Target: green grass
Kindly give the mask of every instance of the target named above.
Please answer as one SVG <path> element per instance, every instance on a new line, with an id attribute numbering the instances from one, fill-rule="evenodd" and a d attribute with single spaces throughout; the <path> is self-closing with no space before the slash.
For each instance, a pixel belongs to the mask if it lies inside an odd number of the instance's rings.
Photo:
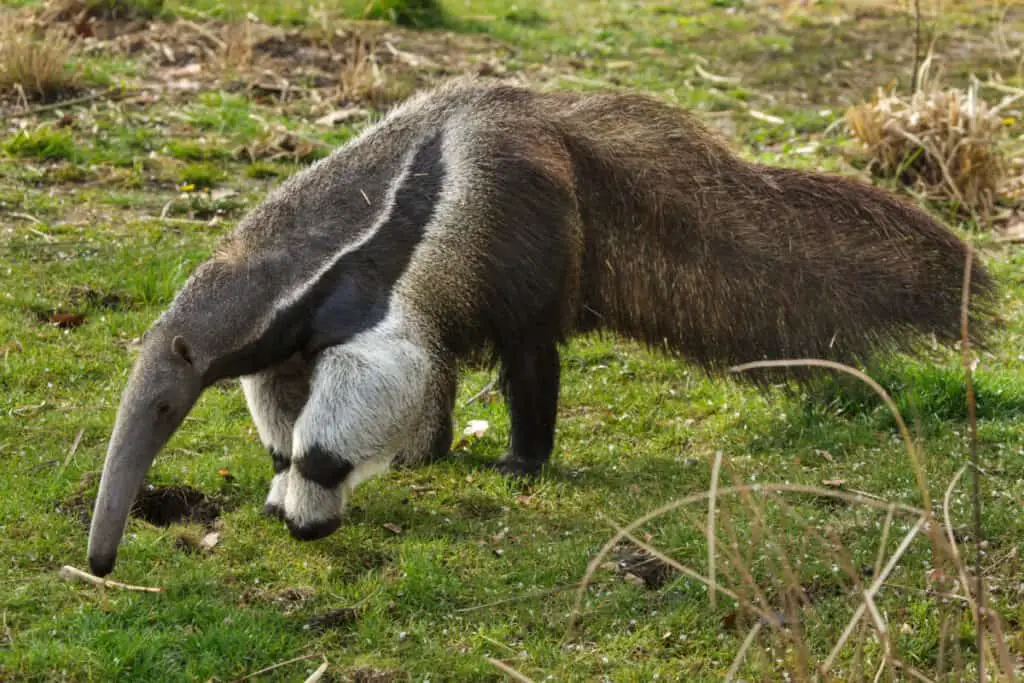
<path id="1" fill-rule="evenodd" d="M 708 489 L 715 452 L 724 455 L 723 483 L 773 482 L 816 485 L 829 481 L 891 501 L 920 505 L 913 475 L 890 413 L 862 385 L 838 380 L 809 392 L 760 392 L 615 339 L 577 339 L 563 353 L 563 385 L 556 459 L 552 471 L 531 485 L 505 480 L 485 466 L 503 452 L 510 428 L 502 401 L 478 401 L 457 411 L 458 430 L 476 418 L 490 421 L 485 437 L 466 441 L 443 463 L 387 475 L 361 486 L 342 527 L 328 539 L 307 545 L 293 541 L 283 526 L 258 514 L 272 473 L 235 381 L 209 390 L 153 467 L 151 483 L 192 486 L 226 501 L 219 543 L 209 552 L 192 552 L 177 539 L 204 533 L 197 525 L 155 526 L 131 520 L 113 579 L 164 588 L 161 595 L 104 590 L 60 580 L 61 565 L 84 566 L 88 513 L 118 401 L 133 358 L 127 346 L 146 329 L 224 232 L 283 178 L 354 134 L 354 129 L 316 127 L 309 99 L 272 100 L 239 90 L 206 90 L 148 103 L 94 101 L 71 111 L 68 121 L 53 111 L 31 117 L 30 126 L 0 130 L 0 529 L 0 680 L 230 680 L 308 652 L 331 661 L 326 680 L 371 680 L 371 672 L 391 672 L 396 680 L 503 680 L 484 658 L 502 659 L 538 680 L 721 680 L 749 629 L 726 598 L 711 610 L 704 586 L 682 578 L 649 590 L 602 569 L 584 603 L 583 633 L 565 641 L 574 592 L 540 593 L 575 583 L 614 528 L 666 502 Z M 723 128 L 746 157 L 770 163 L 850 172 L 841 132 L 824 133 L 850 103 L 907 72 L 906 23 L 891 17 L 832 23 L 833 3 L 815 3 L 809 15 L 781 22 L 752 3 L 693 0 L 660 3 L 461 0 L 445 2 L 447 25 L 504 41 L 510 71 L 548 64 L 563 87 L 587 89 L 634 87 L 696 109 Z M 978 244 L 1005 291 L 1000 327 L 975 376 L 989 574 L 1016 653 L 1024 642 L 1020 555 L 1024 538 L 1024 249 L 990 241 L 970 224 L 954 228 Z M 806 637 L 816 657 L 824 657 L 855 605 L 833 565 L 839 561 L 810 532 L 835 533 L 859 570 L 874 565 L 885 512 L 791 495 L 792 512 L 768 505 L 769 539 L 783 546 L 816 601 Z M 922 446 L 935 500 L 966 459 L 966 399 L 958 355 L 937 351 L 925 359 L 885 358 L 872 374 L 892 392 Z M 934 666 L 941 623 L 924 589 L 932 553 L 918 538 L 878 600 L 905 660 L 924 670 Z M 705 571 L 704 503 L 647 527 L 654 545 L 699 571 Z M 765 539 L 747 544 L 757 531 L 743 505 L 726 501 L 720 507 L 754 576 L 765 582 L 780 570 Z M 318 30 L 308 3 L 255 1 L 243 6 L 267 21 Z M 235 0 L 166 1 L 160 17 L 233 17 L 246 10 Z M 100 52 L 86 58 L 89 68 L 114 83 L 148 75 L 141 58 Z M 1019 76 L 979 47 L 948 63 L 953 78 L 995 66 L 1010 83 Z M 959 25 L 979 42 L 994 26 L 985 13 L 958 11 L 939 19 L 940 29 Z M 777 680 L 775 657 L 755 648 L 743 676 Z M 966 480 L 952 498 L 954 525 L 967 536 L 971 510 Z M 353 605 L 354 616 L 323 630 L 304 629 L 310 617 Z M 317 657 L 285 667 L 258 680 L 300 680 L 319 665 Z M 488 374 L 470 368 L 460 384 L 459 407 L 490 380 Z M 82 325 L 64 329 L 46 322 L 53 310 L 85 316 Z M 363 0 L 325 4 L 329 17 L 363 10 Z M 746 115 L 748 106 L 785 119 L 778 126 Z M 908 528 L 903 517 L 890 533 L 890 552 Z M 699 76 L 695 65 L 738 82 L 713 82 Z M 725 546 L 719 559 L 722 580 L 732 579 Z M 958 643 L 970 659 L 972 635 L 964 629 Z"/>

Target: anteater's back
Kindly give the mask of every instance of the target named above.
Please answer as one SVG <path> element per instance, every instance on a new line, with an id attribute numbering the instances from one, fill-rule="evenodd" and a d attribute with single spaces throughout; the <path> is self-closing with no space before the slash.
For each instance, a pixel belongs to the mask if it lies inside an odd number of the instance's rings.
<path id="1" fill-rule="evenodd" d="M 860 182 L 832 176 L 747 164 L 685 112 L 639 96 L 610 94 L 585 96 L 560 93 L 544 96 L 545 107 L 562 128 L 575 163 L 575 178 L 586 235 L 581 327 L 610 329 L 655 345 L 665 345 L 706 366 L 771 358 L 813 357 L 855 359 L 878 347 L 905 347 L 921 332 L 950 342 L 959 336 L 962 281 L 966 255 L 964 244 L 924 212 L 886 192 Z M 972 266 L 976 311 L 991 297 L 991 282 L 978 262 Z"/>

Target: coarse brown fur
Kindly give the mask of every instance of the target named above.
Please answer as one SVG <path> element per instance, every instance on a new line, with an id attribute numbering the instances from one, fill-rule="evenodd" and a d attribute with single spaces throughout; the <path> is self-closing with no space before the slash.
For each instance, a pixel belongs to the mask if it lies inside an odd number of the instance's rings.
<path id="1" fill-rule="evenodd" d="M 688 114 L 637 95 L 550 96 L 551 114 L 563 131 L 574 162 L 576 192 L 585 233 L 580 329 L 607 329 L 683 355 L 707 368 L 769 358 L 815 357 L 858 362 L 877 350 L 913 348 L 916 334 L 932 334 L 945 343 L 958 341 L 966 245 L 926 213 L 895 194 L 846 177 L 746 163 Z M 990 278 L 976 258 L 972 266 L 973 328 L 980 338 L 994 289 Z"/>

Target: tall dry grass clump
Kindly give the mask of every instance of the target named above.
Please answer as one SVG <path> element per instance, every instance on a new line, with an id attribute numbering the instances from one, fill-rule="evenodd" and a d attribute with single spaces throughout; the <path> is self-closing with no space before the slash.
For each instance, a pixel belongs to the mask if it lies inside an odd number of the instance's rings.
<path id="1" fill-rule="evenodd" d="M 761 361 L 731 368 L 735 373 L 780 367 L 807 366 L 847 373 L 866 383 L 891 411 L 904 444 L 917 489 L 917 501 L 889 500 L 869 492 L 848 490 L 839 481 L 829 486 L 742 482 L 720 451 L 713 456 L 710 488 L 670 502 L 626 524 L 612 523 L 614 533 L 590 561 L 576 593 L 565 643 L 580 637 L 588 609 L 600 609 L 600 594 L 589 591 L 603 571 L 625 565 L 606 561 L 618 552 L 647 559 L 628 562 L 636 584 L 643 563 L 660 563 L 680 581 L 705 587 L 710 608 L 708 618 L 721 620 L 720 628 L 744 634 L 729 666 L 718 673 L 723 680 L 867 681 L 1017 681 L 1017 663 L 1007 643 L 1000 616 L 993 608 L 978 547 L 983 536 L 971 356 L 965 305 L 962 323 L 963 363 L 967 388 L 969 451 L 964 464 L 933 499 L 925 463 L 895 402 L 882 386 L 856 368 L 820 359 Z M 699 556 L 688 541 L 689 558 L 677 549 L 658 548 L 654 539 L 666 538 L 655 525 L 672 515 L 671 527 L 689 526 L 706 540 Z M 964 524 L 955 524 L 954 501 L 966 475 L 975 484 L 968 493 L 974 519 L 967 525 L 975 547 L 972 559 L 961 546 Z M 509 663 L 491 659 L 491 664 L 517 681 L 533 681 Z M 968 249 L 963 300 L 968 300 L 971 253 Z M 715 611 L 716 602 L 730 612 Z"/>
<path id="2" fill-rule="evenodd" d="M 966 90 L 941 87 L 939 76 L 932 70 L 933 60 L 930 54 L 922 64 L 918 78 L 919 88 L 910 96 L 879 90 L 873 101 L 850 108 L 846 114 L 846 124 L 851 134 L 859 141 L 868 160 L 868 168 L 878 176 L 897 180 L 928 199 L 954 203 L 965 214 L 974 217 L 988 217 L 993 213 L 1008 166 L 1001 145 L 1007 131 L 1001 111 L 1011 102 L 1005 99 L 1000 105 L 991 106 L 980 97 L 976 82 Z"/>
<path id="3" fill-rule="evenodd" d="M 71 62 L 70 56 L 74 54 L 75 44 L 65 29 L 54 26 L 36 30 L 29 21 L 20 20 L 12 13 L 0 13 L 0 93 L 17 95 L 29 100 L 50 100 L 76 88 L 80 85 L 80 75 Z"/>

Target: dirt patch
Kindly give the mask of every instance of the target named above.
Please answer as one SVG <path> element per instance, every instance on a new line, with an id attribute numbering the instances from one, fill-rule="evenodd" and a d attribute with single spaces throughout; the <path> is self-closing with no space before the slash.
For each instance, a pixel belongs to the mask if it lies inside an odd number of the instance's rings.
<path id="1" fill-rule="evenodd" d="M 114 292 L 105 291 L 85 286 L 75 286 L 70 289 L 69 296 L 70 302 L 76 306 L 87 306 L 107 310 L 128 310 L 134 308 L 134 302 L 125 295 Z"/>
<path id="2" fill-rule="evenodd" d="M 310 617 L 303 626 L 303 630 L 320 631 L 344 627 L 353 624 L 358 620 L 360 613 L 356 608 L 350 607 L 345 607 L 332 610 Z"/>
<path id="3" fill-rule="evenodd" d="M 91 524 L 91 516 L 95 499 L 86 496 L 85 491 L 94 483 L 96 475 L 92 473 L 86 473 L 82 477 L 75 492 L 65 500 L 58 501 L 54 507 L 55 512 L 77 519 L 84 529 L 88 529 Z"/>
<path id="4" fill-rule="evenodd" d="M 409 674 L 396 670 L 386 670 L 369 667 L 362 667 L 347 671 L 348 678 L 354 683 L 397 683 L 411 680 Z"/>
<path id="5" fill-rule="evenodd" d="M 127 57 L 140 61 L 146 75 L 131 85 L 131 90 L 189 97 L 199 92 L 215 90 L 244 91 L 257 102 L 304 102 L 316 117 L 341 106 L 359 104 L 382 108 L 406 97 L 414 89 L 450 75 L 469 71 L 494 72 L 505 51 L 499 42 L 487 36 L 435 31 L 412 31 L 380 22 L 334 21 L 330 28 L 287 29 L 256 22 L 161 20 L 95 11 L 95 0 L 71 0 L 58 8 L 19 13 L 36 28 L 61 29 L 74 36 L 76 52 L 83 55 Z"/>
<path id="6" fill-rule="evenodd" d="M 631 583 L 653 590 L 660 588 L 672 580 L 678 575 L 678 571 L 658 558 L 631 544 L 620 545 L 615 553 L 616 561 L 606 563 L 601 567 L 615 572 Z"/>
<path id="7" fill-rule="evenodd" d="M 131 516 L 142 519 L 156 526 L 165 527 L 175 523 L 192 522 L 206 525 L 210 524 L 219 517 L 223 509 L 222 503 L 193 488 L 186 486 L 175 486 L 157 487 L 150 485 L 145 485 L 139 494 L 131 510 Z"/>

